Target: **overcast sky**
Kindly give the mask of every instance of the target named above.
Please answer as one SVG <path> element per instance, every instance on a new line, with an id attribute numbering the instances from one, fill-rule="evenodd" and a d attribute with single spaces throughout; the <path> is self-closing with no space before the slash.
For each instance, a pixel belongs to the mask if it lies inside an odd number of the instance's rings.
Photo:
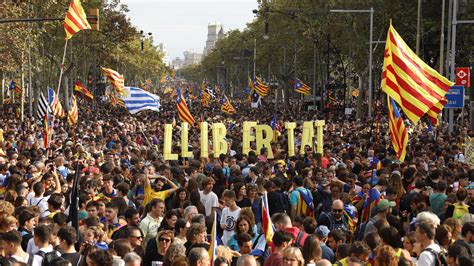
<path id="1" fill-rule="evenodd" d="M 226 32 L 230 29 L 244 29 L 247 23 L 252 21 L 254 17 L 252 10 L 257 8 L 257 0 L 122 0 L 121 2 L 127 5 L 130 10 L 128 14 L 133 24 L 140 30 L 153 33 L 154 43 L 157 44 L 163 42 L 166 46 L 171 59 L 178 57 L 183 58 L 183 52 L 186 50 L 194 50 L 195 52 L 202 53 L 207 36 L 207 27 L 209 23 L 222 23 Z"/>

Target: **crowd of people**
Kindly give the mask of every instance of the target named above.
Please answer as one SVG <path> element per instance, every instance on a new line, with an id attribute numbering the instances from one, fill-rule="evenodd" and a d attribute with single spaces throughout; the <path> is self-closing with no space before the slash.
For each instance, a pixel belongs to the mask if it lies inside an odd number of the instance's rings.
<path id="1" fill-rule="evenodd" d="M 284 110 L 270 103 L 257 109 L 250 108 L 249 103 L 233 101 L 237 114 L 224 115 L 216 103 L 205 109 L 197 102 L 190 104 L 191 113 L 209 123 L 221 122 L 227 125 L 228 153 L 217 156 L 211 153 L 208 158 L 200 158 L 200 133 L 198 122 L 189 132 L 189 145 L 194 157 L 168 161 L 163 160 L 162 149 L 165 123 L 173 124 L 173 152 L 180 153 L 180 124 L 173 99 L 162 99 L 160 112 L 147 111 L 134 115 L 101 100 L 93 104 L 81 103 L 78 125 L 69 125 L 63 120 L 53 120 L 51 146 L 43 147 L 43 122 L 30 119 L 20 122 L 13 108 L 1 107 L 0 128 L 0 265 L 128 265 L 264 265 L 376 265 L 465 266 L 473 264 L 474 242 L 474 174 L 463 153 L 464 139 L 470 134 L 461 121 L 450 134 L 442 126 L 433 131 L 422 124 L 410 126 L 410 139 L 405 162 L 398 161 L 392 148 L 386 120 L 356 120 L 352 115 L 342 116 L 301 110 L 296 102 Z M 248 155 L 242 152 L 242 121 L 256 121 L 261 124 L 269 124 L 277 116 L 277 133 L 271 146 L 257 150 L 254 142 Z M 302 122 L 326 118 L 323 153 L 317 153 L 315 147 L 301 146 Z M 284 125 L 286 121 L 298 122 L 295 131 L 296 156 L 288 156 L 286 131 Z M 262 210 L 264 198 L 268 200 L 268 209 L 274 229 L 273 238 L 267 241 Z M 216 234 L 218 239 L 215 250 L 211 248 L 211 233 L 216 216 Z M 267 158 L 270 148 L 275 158 Z"/>

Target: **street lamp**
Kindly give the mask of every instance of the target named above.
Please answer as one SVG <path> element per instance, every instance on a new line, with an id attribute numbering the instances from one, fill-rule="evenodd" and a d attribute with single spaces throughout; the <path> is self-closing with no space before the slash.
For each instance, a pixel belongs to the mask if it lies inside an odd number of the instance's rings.
<path id="1" fill-rule="evenodd" d="M 278 80 L 274 77 L 276 76 L 271 76 L 269 84 L 271 89 L 273 90 L 276 89 L 275 92 L 275 110 L 277 109 L 278 95 L 278 87 L 279 85 Z"/>
<path id="2" fill-rule="evenodd" d="M 373 36 L 373 18 L 374 10 L 372 6 L 370 9 L 366 10 L 348 10 L 334 9 L 329 11 L 332 13 L 368 13 L 370 14 L 369 45 L 369 57 L 368 61 L 369 67 L 369 80 L 368 105 L 368 117 L 370 118 L 372 115 L 372 110 L 371 106 L 372 102 L 372 56 L 373 50 L 372 52 Z"/>
<path id="3" fill-rule="evenodd" d="M 140 31 L 141 45 L 141 51 L 143 54 L 144 50 L 144 41 L 146 37 L 147 34 L 149 38 L 150 36 L 151 38 L 152 34 L 153 33 L 149 32 L 145 35 L 144 31 L 142 30 Z"/>

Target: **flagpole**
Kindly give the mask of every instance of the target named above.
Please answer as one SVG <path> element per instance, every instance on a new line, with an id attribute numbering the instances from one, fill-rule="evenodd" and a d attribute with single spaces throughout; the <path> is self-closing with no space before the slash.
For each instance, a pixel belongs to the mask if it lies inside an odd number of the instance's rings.
<path id="1" fill-rule="evenodd" d="M 5 81 L 4 72 L 2 72 L 2 80 L 1 95 L 1 101 L 2 105 L 4 104 L 5 92 Z"/>
<path id="2" fill-rule="evenodd" d="M 20 117 L 20 121 L 23 122 L 24 120 L 24 101 L 25 89 L 23 67 L 23 63 L 22 61 L 21 74 L 21 84 L 22 88 L 20 94 L 21 92 L 20 99 L 20 110 L 21 112 Z"/>
<path id="3" fill-rule="evenodd" d="M 59 98 L 60 85 L 61 86 L 62 77 L 64 70 L 64 65 L 66 54 L 67 49 L 68 39 L 66 39 L 63 54 L 62 61 L 60 67 L 60 74 L 58 84 L 57 92 L 56 92 Z"/>
<path id="4" fill-rule="evenodd" d="M 257 41 L 256 43 L 256 38 L 254 38 L 254 56 L 253 60 L 254 58 L 253 62 L 254 60 L 253 65 L 253 78 L 255 81 L 256 73 L 256 45 Z"/>

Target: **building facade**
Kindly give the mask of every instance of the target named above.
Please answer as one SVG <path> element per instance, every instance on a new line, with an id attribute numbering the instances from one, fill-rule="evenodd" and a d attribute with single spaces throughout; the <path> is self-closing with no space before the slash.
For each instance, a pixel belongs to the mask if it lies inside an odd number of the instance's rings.
<path id="1" fill-rule="evenodd" d="M 165 44 L 163 43 L 158 44 L 158 47 L 157 47 L 159 51 L 163 54 L 163 61 L 166 66 L 170 66 L 170 60 L 168 52 Z"/>
<path id="2" fill-rule="evenodd" d="M 204 49 L 203 55 L 206 56 L 214 49 L 215 45 L 218 40 L 223 38 L 225 33 L 224 32 L 223 26 L 224 25 L 220 24 L 215 23 L 217 24 L 209 24 L 208 27 L 208 33 L 206 43 L 206 45 Z"/>

